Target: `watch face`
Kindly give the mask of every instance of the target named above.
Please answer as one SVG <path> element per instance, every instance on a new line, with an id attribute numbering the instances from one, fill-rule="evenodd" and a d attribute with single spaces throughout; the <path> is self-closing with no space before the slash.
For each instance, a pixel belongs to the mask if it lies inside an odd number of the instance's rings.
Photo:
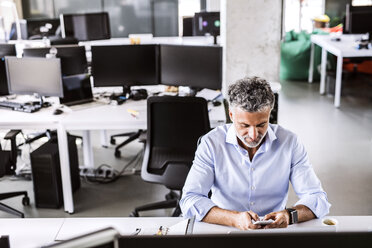
<path id="1" fill-rule="evenodd" d="M 292 224 L 297 223 L 298 223 L 298 217 L 297 210 L 295 210 L 291 212 L 291 217 L 292 215 L 291 221 L 292 219 Z"/>
<path id="2" fill-rule="evenodd" d="M 293 224 L 298 222 L 297 210 L 292 208 L 286 208 L 287 212 L 288 210 L 289 216 L 289 224 Z"/>

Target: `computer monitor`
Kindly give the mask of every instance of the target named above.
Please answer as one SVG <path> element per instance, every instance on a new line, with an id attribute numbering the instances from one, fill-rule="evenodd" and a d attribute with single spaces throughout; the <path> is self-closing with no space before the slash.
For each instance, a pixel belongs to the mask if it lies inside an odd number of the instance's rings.
<path id="1" fill-rule="evenodd" d="M 27 25 L 26 20 L 22 19 L 19 20 L 20 36 L 21 36 L 19 39 L 17 29 L 17 23 L 15 22 L 12 23 L 9 35 L 9 40 L 15 40 L 20 39 L 24 40 L 28 39 L 27 32 Z"/>
<path id="2" fill-rule="evenodd" d="M 368 33 L 372 36 L 372 6 L 353 6 L 347 5 L 346 7 L 345 22 L 344 33 L 357 34 L 364 34 Z M 371 36 L 370 39 L 372 38 Z"/>
<path id="3" fill-rule="evenodd" d="M 242 244 L 249 244 L 250 247 L 271 248 L 281 244 L 286 248 L 309 247 L 335 247 L 339 248 L 360 247 L 368 247 L 372 240 L 372 232 L 366 232 L 312 232 L 302 233 L 298 232 L 294 233 L 289 230 L 281 233 L 272 233 L 268 230 L 264 232 L 248 230 L 243 234 L 204 234 L 182 235 L 149 235 L 121 236 L 119 239 L 119 247 L 132 248 L 136 248 L 159 247 L 163 248 L 184 247 L 238 247 Z"/>
<path id="4" fill-rule="evenodd" d="M 92 73 L 95 87 L 123 86 L 124 93 L 129 90 L 130 86 L 150 85 L 159 84 L 158 63 L 159 45 L 118 45 L 116 46 L 91 46 L 92 56 Z"/>
<path id="5" fill-rule="evenodd" d="M 88 69 L 88 65 L 86 55 L 86 51 L 84 46 L 70 45 L 63 45 L 59 46 L 55 46 L 46 48 L 25 48 L 23 51 L 23 57 L 43 57 L 45 58 L 47 54 L 55 54 L 57 58 L 61 58 L 61 65 L 62 75 L 65 76 L 79 74 L 87 73 Z"/>
<path id="6" fill-rule="evenodd" d="M 26 20 L 27 24 L 27 29 L 28 39 L 36 39 L 44 37 L 53 36 L 55 35 L 57 30 L 60 25 L 60 20 L 57 18 L 53 19 L 28 19 Z"/>
<path id="7" fill-rule="evenodd" d="M 16 56 L 16 49 L 14 44 L 0 44 L 0 95 L 7 95 L 9 94 L 8 87 L 6 72 L 5 61 L 5 56 Z"/>
<path id="8" fill-rule="evenodd" d="M 188 86 L 194 89 L 199 90 L 205 88 L 219 90 L 222 88 L 222 47 L 216 46 L 197 46 L 175 45 L 160 45 L 160 54 L 161 82 L 162 84 L 178 86 Z"/>
<path id="9" fill-rule="evenodd" d="M 210 34 L 211 35 L 216 36 L 220 35 L 220 12 L 198 12 L 200 13 L 195 13 L 194 18 L 194 20 L 193 25 L 194 23 L 193 34 L 195 36 L 202 36 L 206 34 Z"/>
<path id="10" fill-rule="evenodd" d="M 349 32 L 353 34 L 363 34 L 368 33 L 372 34 L 372 12 L 351 12 L 350 17 L 350 27 Z"/>
<path id="11" fill-rule="evenodd" d="M 5 57 L 5 61 L 7 74 L 9 93 L 14 94 L 38 94 L 40 97 L 45 96 L 54 96 L 63 97 L 63 91 L 61 73 L 60 58 L 27 58 Z"/>
<path id="12" fill-rule="evenodd" d="M 60 14 L 61 32 L 63 38 L 68 37 L 74 37 L 80 41 L 107 39 L 111 39 L 111 34 L 109 20 L 109 14 L 106 12 L 101 12 L 97 13 L 73 14 Z"/>
<path id="13" fill-rule="evenodd" d="M 69 106 L 84 103 L 93 101 L 93 97 L 90 79 L 90 75 L 88 74 L 80 74 L 76 75 L 66 76 L 62 78 L 63 82 L 63 93 L 64 97 L 60 98 L 60 103 Z"/>

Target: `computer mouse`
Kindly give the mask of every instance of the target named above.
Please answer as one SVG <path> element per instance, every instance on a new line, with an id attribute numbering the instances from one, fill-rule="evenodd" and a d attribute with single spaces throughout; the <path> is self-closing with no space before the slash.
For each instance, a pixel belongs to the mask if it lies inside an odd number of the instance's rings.
<path id="1" fill-rule="evenodd" d="M 60 109 L 55 109 L 53 113 L 55 115 L 59 115 L 63 113 L 64 111 Z"/>
<path id="2" fill-rule="evenodd" d="M 213 106 L 220 106 L 221 104 L 221 102 L 216 100 L 213 100 L 212 102 Z"/>

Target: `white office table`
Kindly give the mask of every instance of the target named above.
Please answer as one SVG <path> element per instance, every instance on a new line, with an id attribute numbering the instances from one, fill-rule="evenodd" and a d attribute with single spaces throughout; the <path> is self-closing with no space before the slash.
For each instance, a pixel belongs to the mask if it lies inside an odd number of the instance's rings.
<path id="1" fill-rule="evenodd" d="M 309 83 L 313 82 L 313 75 L 314 47 L 314 43 L 322 48 L 321 65 L 320 95 L 325 93 L 326 64 L 327 62 L 327 52 L 331 53 L 337 57 L 336 78 L 335 96 L 334 103 L 335 108 L 340 106 L 341 89 L 342 79 L 342 74 L 343 58 L 354 57 L 372 57 L 372 49 L 361 49 L 359 50 L 354 47 L 356 39 L 360 39 L 362 35 L 344 35 L 340 36 L 341 40 L 339 41 L 332 41 L 330 35 L 311 35 L 311 51 L 310 58 L 309 75 L 308 79 Z"/>
<path id="2" fill-rule="evenodd" d="M 37 247 L 55 242 L 57 240 L 64 240 L 107 227 L 113 227 L 123 235 L 132 235 L 137 228 L 152 230 L 156 230 L 160 225 L 169 227 L 183 220 L 181 217 L 148 217 L 130 218 L 42 218 L 18 219 L 12 218 L 0 219 L 0 235 L 9 235 L 11 248 L 26 248 Z M 337 220 L 338 224 L 334 227 L 325 227 L 322 223 L 322 219 L 316 219 L 306 222 L 292 225 L 285 229 L 252 230 L 244 231 L 249 233 L 292 232 L 304 231 L 357 232 L 372 232 L 372 216 L 328 216 Z M 201 222 L 195 222 L 193 232 L 193 234 L 227 234 L 236 232 L 240 232 L 238 229 L 225 226 L 209 224 Z"/>
<path id="3" fill-rule="evenodd" d="M 146 129 L 147 123 L 146 100 L 138 101 L 129 100 L 123 104 L 115 106 L 111 105 L 97 105 L 91 108 L 86 108 L 70 112 L 66 111 L 60 115 L 52 115 L 53 108 L 42 109 L 32 114 L 0 109 L 0 129 L 56 129 L 57 131 L 63 193 L 64 205 L 65 212 L 74 213 L 73 197 L 71 184 L 67 136 L 67 130 L 83 130 L 84 136 L 84 160 L 86 165 L 92 167 L 94 163 L 89 131 L 94 130 L 123 130 Z M 217 107 L 212 106 L 209 102 L 209 115 L 212 128 L 222 124 L 226 122 L 224 106 L 223 104 Z M 127 110 L 129 109 L 134 110 L 139 113 L 135 119 Z"/>

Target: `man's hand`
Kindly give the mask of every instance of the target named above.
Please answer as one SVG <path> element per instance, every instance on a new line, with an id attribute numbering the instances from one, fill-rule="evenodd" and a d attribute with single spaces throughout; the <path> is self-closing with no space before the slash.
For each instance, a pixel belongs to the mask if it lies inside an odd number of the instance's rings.
<path id="1" fill-rule="evenodd" d="M 258 229 L 261 228 L 261 225 L 256 225 L 252 223 L 252 219 L 253 220 L 257 221 L 259 218 L 259 216 L 255 213 L 252 211 L 248 211 L 246 212 L 237 212 L 234 218 L 234 227 L 235 227 L 242 230 L 254 229 Z"/>
<path id="2" fill-rule="evenodd" d="M 274 220 L 274 222 L 265 226 L 264 225 L 264 229 L 271 228 L 285 228 L 288 226 L 289 222 L 289 215 L 287 211 L 288 210 L 281 210 L 283 211 L 273 212 L 268 214 L 264 216 L 265 221 L 266 220 L 270 219 Z"/>

